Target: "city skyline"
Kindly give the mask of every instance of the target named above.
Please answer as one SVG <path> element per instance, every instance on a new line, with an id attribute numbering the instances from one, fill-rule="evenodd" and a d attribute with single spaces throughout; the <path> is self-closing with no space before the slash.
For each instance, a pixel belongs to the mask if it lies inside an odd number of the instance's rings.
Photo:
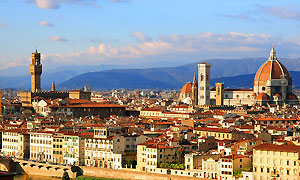
<path id="1" fill-rule="evenodd" d="M 299 57 L 299 31 L 300 3 L 296 1 L 263 1 L 240 2 L 234 0 L 225 2 L 221 1 L 204 2 L 194 1 L 162 1 L 112 0 L 47 0 L 13 1 L 1 0 L 0 5 L 0 32 L 1 36 L 0 49 L 1 69 L 18 66 L 26 66 L 30 61 L 30 54 L 36 45 L 42 56 L 42 62 L 49 67 L 61 66 L 70 64 L 75 65 L 99 65 L 103 64 L 120 65 L 126 65 L 126 67 L 149 67 L 174 66 L 198 61 L 202 59 L 224 58 L 268 57 L 267 51 L 272 43 L 279 52 L 278 57 L 290 58 Z"/>

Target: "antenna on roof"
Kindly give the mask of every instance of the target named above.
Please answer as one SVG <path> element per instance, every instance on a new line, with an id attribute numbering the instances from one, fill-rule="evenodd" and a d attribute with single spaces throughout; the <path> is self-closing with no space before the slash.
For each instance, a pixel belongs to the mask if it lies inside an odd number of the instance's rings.
<path id="1" fill-rule="evenodd" d="M 204 58 L 203 63 L 205 63 L 205 55 Z"/>

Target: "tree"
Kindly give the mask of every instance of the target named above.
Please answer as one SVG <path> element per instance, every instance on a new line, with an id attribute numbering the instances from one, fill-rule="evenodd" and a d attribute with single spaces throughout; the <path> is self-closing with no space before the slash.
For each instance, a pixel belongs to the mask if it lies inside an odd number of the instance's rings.
<path id="1" fill-rule="evenodd" d="M 130 168 L 132 165 L 132 168 L 136 168 L 137 162 L 135 159 L 130 159 L 132 160 L 129 160 L 128 164 Z"/>
<path id="2" fill-rule="evenodd" d="M 63 175 L 62 180 L 70 180 L 70 178 L 68 172 L 65 171 Z"/>

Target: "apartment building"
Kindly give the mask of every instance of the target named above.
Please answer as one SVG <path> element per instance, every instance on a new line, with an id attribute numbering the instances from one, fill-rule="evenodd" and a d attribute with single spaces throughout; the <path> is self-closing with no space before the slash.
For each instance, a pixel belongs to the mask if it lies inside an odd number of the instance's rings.
<path id="1" fill-rule="evenodd" d="M 200 137 L 205 136 L 210 136 L 215 137 L 215 139 L 219 140 L 228 139 L 232 139 L 232 131 L 228 129 L 218 128 L 201 127 L 198 127 L 194 128 L 193 132 L 199 135 Z"/>
<path id="2" fill-rule="evenodd" d="M 53 163 L 60 164 L 64 163 L 63 162 L 63 136 L 62 134 L 58 135 L 60 134 L 55 134 L 53 137 Z"/>
<path id="3" fill-rule="evenodd" d="M 2 148 L 1 153 L 2 155 L 12 157 L 19 158 L 24 159 L 22 158 L 28 159 L 30 150 L 29 147 L 30 147 L 29 138 L 30 138 L 28 133 L 24 130 L 18 129 L 11 129 L 9 130 L 3 130 L 2 133 Z"/>
<path id="4" fill-rule="evenodd" d="M 84 138 L 82 138 L 78 132 L 74 132 L 76 133 L 64 133 L 63 142 L 63 162 L 64 164 L 73 165 L 80 165 L 84 164 Z"/>
<path id="5" fill-rule="evenodd" d="M 299 158 L 300 146 L 297 146 L 292 143 L 279 145 L 267 143 L 256 146 L 253 151 L 253 164 L 254 180 L 298 180 L 300 176 L 299 172 Z"/>
<path id="6" fill-rule="evenodd" d="M 178 154 L 178 147 L 175 147 L 167 142 L 155 141 L 158 139 L 154 139 L 141 144 L 137 145 L 137 169 L 141 171 L 151 172 L 155 172 L 157 167 L 161 163 L 173 162 L 177 162 L 178 160 L 177 156 Z"/>
<path id="7" fill-rule="evenodd" d="M 45 132 L 39 131 L 41 132 L 29 132 L 30 136 L 30 159 L 42 162 L 53 162 L 53 132 Z"/>

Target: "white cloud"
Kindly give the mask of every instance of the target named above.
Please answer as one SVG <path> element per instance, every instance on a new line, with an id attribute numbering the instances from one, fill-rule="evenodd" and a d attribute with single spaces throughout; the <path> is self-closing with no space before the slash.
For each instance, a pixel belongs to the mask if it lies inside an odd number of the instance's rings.
<path id="1" fill-rule="evenodd" d="M 45 9 L 57 9 L 59 8 L 59 4 L 58 4 L 57 0 L 35 0 L 35 3 L 37 7 Z"/>
<path id="2" fill-rule="evenodd" d="M 285 6 L 273 6 L 269 7 L 261 6 L 260 8 L 262 11 L 263 12 L 269 15 L 282 19 L 289 19 L 300 20 L 300 6 L 298 5 L 287 5 Z"/>
<path id="3" fill-rule="evenodd" d="M 33 0 L 33 1 L 37 7 L 44 9 L 58 9 L 61 5 L 62 4 L 75 4 L 81 6 L 89 6 L 100 7 L 92 3 L 93 2 L 96 0 Z"/>
<path id="4" fill-rule="evenodd" d="M 171 35 L 161 36 L 150 41 L 139 41 L 129 44 L 120 45 L 116 46 L 108 43 L 101 42 L 97 45 L 88 47 L 84 50 L 71 53 L 67 53 L 47 54 L 43 53 L 43 60 L 49 64 L 55 64 L 58 62 L 63 65 L 70 64 L 85 65 L 92 64 L 96 65 L 103 64 L 126 64 L 126 65 L 130 64 L 134 66 L 140 64 L 142 68 L 144 64 L 160 66 L 169 66 L 193 62 L 197 61 L 205 56 L 209 59 L 216 58 L 224 59 L 229 58 L 266 57 L 268 57 L 271 46 L 274 43 L 276 47 L 278 57 L 300 57 L 300 36 L 288 39 L 284 39 L 279 36 L 272 36 L 265 34 L 258 34 L 233 32 L 220 34 L 209 32 L 204 33 L 185 35 L 175 34 Z M 59 36 L 51 36 L 48 40 L 59 42 L 68 40 Z M 136 33 L 140 35 L 143 33 Z"/>
<path id="5" fill-rule="evenodd" d="M 55 26 L 53 24 L 47 21 L 40 21 L 38 24 L 41 26 Z"/>
<path id="6" fill-rule="evenodd" d="M 53 35 L 55 36 L 51 36 L 47 39 L 50 41 L 61 42 L 67 42 L 68 40 L 64 38 L 57 35 Z"/>
<path id="7" fill-rule="evenodd" d="M 110 44 L 102 43 L 96 46 L 91 46 L 86 50 L 69 54 L 57 54 L 53 55 L 49 54 L 48 56 L 52 61 L 69 62 L 78 64 L 83 63 L 82 59 L 85 59 L 84 63 L 91 64 L 111 63 L 142 62 L 151 59 L 154 61 L 162 61 L 166 57 L 172 57 L 176 61 L 180 61 L 179 56 L 191 56 L 200 58 L 204 55 L 215 58 L 229 58 L 242 56 L 246 56 L 250 57 L 267 54 L 263 47 L 269 46 L 275 38 L 265 34 L 250 34 L 233 32 L 225 34 L 217 34 L 209 32 L 192 35 L 176 35 L 162 36 L 157 39 L 150 41 L 145 41 L 146 36 L 139 32 L 134 33 L 141 40 L 135 43 L 119 46 L 114 46 Z"/>
<path id="8" fill-rule="evenodd" d="M 0 28 L 5 26 L 6 24 L 0 22 Z"/>
<path id="9" fill-rule="evenodd" d="M 140 31 L 136 31 L 136 32 L 131 33 L 131 36 L 138 40 L 142 42 L 147 41 L 151 41 L 153 40 L 149 37 L 145 35 L 141 32 Z"/>

